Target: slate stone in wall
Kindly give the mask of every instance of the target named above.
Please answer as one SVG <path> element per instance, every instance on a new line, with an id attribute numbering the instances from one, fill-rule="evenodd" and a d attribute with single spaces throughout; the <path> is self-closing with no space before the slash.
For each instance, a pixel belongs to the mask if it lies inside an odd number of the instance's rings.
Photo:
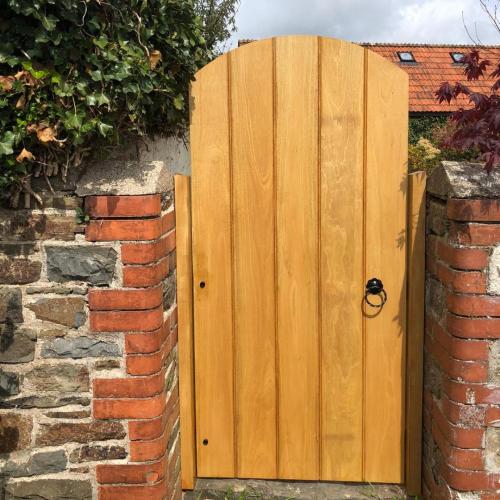
<path id="1" fill-rule="evenodd" d="M 90 417 L 91 413 L 90 409 L 84 409 L 82 410 L 58 411 L 51 411 L 46 413 L 46 416 L 50 418 L 76 419 L 78 419 Z"/>
<path id="2" fill-rule="evenodd" d="M 0 258 L 0 283 L 5 284 L 25 284 L 34 282 L 40 279 L 41 269 L 41 262 L 33 261 L 22 258 Z"/>
<path id="3" fill-rule="evenodd" d="M 121 351 L 118 345 L 113 343 L 87 337 L 78 337 L 76 338 L 58 338 L 46 343 L 42 349 L 42 356 L 46 358 L 70 358 L 77 359 L 89 357 L 117 357 L 121 355 Z"/>
<path id="4" fill-rule="evenodd" d="M 12 396 L 19 393 L 19 374 L 6 372 L 0 368 L 0 397 Z"/>
<path id="5" fill-rule="evenodd" d="M 61 295 L 87 295 L 87 287 L 75 287 L 53 286 L 32 286 L 26 288 L 26 293 L 30 295 L 33 294 L 40 294 L 51 293 Z"/>
<path id="6" fill-rule="evenodd" d="M 58 479 L 40 479 L 31 481 L 16 480 L 12 480 L 8 482 L 5 488 L 5 500 L 90 500 L 92 497 L 92 489 L 90 481 L 86 480 Z"/>
<path id="7" fill-rule="evenodd" d="M 38 446 L 54 446 L 71 442 L 82 443 L 86 443 L 92 441 L 102 441 L 114 439 L 122 439 L 126 435 L 125 430 L 121 423 L 113 421 L 95 421 L 91 422 L 60 423 L 50 424 L 40 424 L 35 444 Z"/>
<path id="8" fill-rule="evenodd" d="M 20 288 L 8 288 L 4 287 L 0 289 L 0 323 L 10 322 L 11 323 L 19 323 L 23 322 L 22 305 L 22 294 Z"/>
<path id="9" fill-rule="evenodd" d="M 84 310 L 85 303 L 83 298 L 79 297 L 66 297 L 62 298 L 43 298 L 33 303 L 26 306 L 33 311 L 38 319 L 44 320 L 63 325 L 76 328 L 84 324 L 86 317 Z"/>
<path id="10" fill-rule="evenodd" d="M 89 373 L 87 367 L 81 365 L 69 364 L 65 364 L 55 365 L 44 365 L 38 366 L 26 374 L 25 380 L 32 387 L 40 391 L 51 391 L 56 390 L 63 393 L 74 392 L 85 392 L 89 391 Z"/>
<path id="11" fill-rule="evenodd" d="M 120 368 L 120 361 L 118 360 L 111 359 L 107 360 L 100 360 L 95 362 L 94 365 L 94 370 L 109 370 L 117 368 Z"/>
<path id="12" fill-rule="evenodd" d="M 54 451 L 35 453 L 27 461 L 19 463 L 19 462 L 10 461 L 4 464 L 0 469 L 0 475 L 11 478 L 16 477 L 27 477 L 37 475 L 61 472 L 65 470 L 67 465 L 67 459 L 64 450 L 58 450 Z"/>
<path id="13" fill-rule="evenodd" d="M 163 283 L 163 306 L 165 310 L 168 310 L 173 303 L 175 302 L 176 298 L 176 274 L 174 270 L 172 273 L 170 273 Z"/>
<path id="14" fill-rule="evenodd" d="M 109 247 L 81 246 L 61 247 L 63 246 L 51 246 L 46 248 L 47 258 L 47 267 L 48 279 L 55 282 L 82 281 L 95 285 L 108 285 L 112 281 L 114 273 L 117 255 L 116 251 Z"/>
<path id="15" fill-rule="evenodd" d="M 115 445 L 104 446 L 100 445 L 84 445 L 73 450 L 70 455 L 70 462 L 77 463 L 93 461 L 111 460 L 118 459 L 123 459 L 127 457 L 127 451 L 124 447 Z"/>
<path id="16" fill-rule="evenodd" d="M 0 324 L 0 363 L 25 363 L 33 360 L 36 340 L 36 334 L 34 330 L 23 328 L 19 328 L 12 324 L 6 323 L 8 324 Z"/>
<path id="17" fill-rule="evenodd" d="M 31 434 L 33 425 L 31 416 L 18 414 L 19 413 L 5 413 L 0 415 L 0 453 L 8 453 L 25 449 L 30 447 Z"/>
<path id="18" fill-rule="evenodd" d="M 83 396 L 65 396 L 61 397 L 57 395 L 45 395 L 41 396 L 35 395 L 27 396 L 9 399 L 0 399 L 0 409 L 21 409 L 44 408 L 53 408 L 75 404 L 76 405 L 88 406 L 90 403 L 90 398 Z"/>

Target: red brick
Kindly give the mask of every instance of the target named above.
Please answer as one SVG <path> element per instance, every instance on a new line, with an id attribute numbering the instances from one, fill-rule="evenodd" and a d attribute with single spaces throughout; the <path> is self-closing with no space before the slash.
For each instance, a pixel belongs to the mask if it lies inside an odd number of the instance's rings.
<path id="1" fill-rule="evenodd" d="M 169 270 L 169 262 L 168 258 L 164 258 L 156 263 L 148 266 L 125 266 L 123 270 L 123 285 L 129 287 L 143 287 L 154 286 L 160 283 L 168 276 Z"/>
<path id="2" fill-rule="evenodd" d="M 435 273 L 439 280 L 446 285 L 453 291 L 459 293 L 486 293 L 487 284 L 486 283 L 486 274 L 476 271 L 460 271 L 454 270 L 448 267 L 441 262 L 436 262 Z"/>
<path id="3" fill-rule="evenodd" d="M 164 363 L 172 348 L 170 337 L 170 334 L 160 350 L 152 354 L 128 355 L 126 359 L 127 373 L 134 375 L 145 375 L 154 374 L 162 368 Z"/>
<path id="4" fill-rule="evenodd" d="M 154 500 L 166 500 L 168 487 L 166 477 L 164 479 L 155 484 L 149 485 L 121 486 L 123 485 L 111 486 L 99 486 L 98 492 L 99 500 L 137 500 L 141 499 Z"/>
<path id="5" fill-rule="evenodd" d="M 500 388 L 487 386 L 479 384 L 474 384 L 462 383 L 451 380 L 446 380 L 444 383 L 445 392 L 449 399 L 458 403 L 471 404 L 491 404 L 496 405 L 500 404 Z"/>
<path id="6" fill-rule="evenodd" d="M 450 239 L 460 244 L 467 245 L 488 246 L 497 245 L 500 241 L 500 224 L 476 224 L 472 223 L 468 224 L 461 224 L 453 223 L 450 232 Z"/>
<path id="7" fill-rule="evenodd" d="M 154 375 L 142 377 L 132 378 L 94 379 L 93 384 L 93 394 L 95 398 L 144 398 L 154 396 L 164 391 L 165 387 L 165 372 L 161 371 Z"/>
<path id="8" fill-rule="evenodd" d="M 172 210 L 164 214 L 162 218 L 162 232 L 163 234 L 167 233 L 172 230 L 175 226 L 175 211 Z"/>
<path id="9" fill-rule="evenodd" d="M 125 345 L 127 354 L 148 354 L 153 353 L 159 350 L 165 341 L 170 332 L 170 322 L 168 317 L 163 326 L 153 332 L 141 333 L 135 333 L 127 334 L 125 338 Z"/>
<path id="10" fill-rule="evenodd" d="M 157 307 L 162 304 L 163 297 L 162 286 L 140 290 L 134 289 L 93 289 L 89 291 L 88 299 L 89 303 L 89 309 L 105 311 L 108 310 L 137 310 L 152 309 Z"/>
<path id="11" fill-rule="evenodd" d="M 86 227 L 85 233 L 87 241 L 118 241 L 122 240 L 129 241 L 154 240 L 161 236 L 161 229 L 162 223 L 160 218 L 152 219 L 130 220 L 92 220 Z"/>
<path id="12" fill-rule="evenodd" d="M 166 256 L 175 249 L 175 230 L 172 230 L 159 240 L 153 243 L 123 243 L 121 247 L 121 252 L 122 262 L 125 264 L 150 264 Z"/>
<path id="13" fill-rule="evenodd" d="M 496 200 L 488 200 L 484 199 L 480 200 L 450 199 L 447 203 L 447 214 L 449 219 L 461 221 L 492 222 L 500 222 L 500 203 Z"/>
<path id="14" fill-rule="evenodd" d="M 432 416 L 442 434 L 448 443 L 453 446 L 464 449 L 479 449 L 483 447 L 484 433 L 484 428 L 465 428 L 457 426 L 448 421 L 438 405 L 433 405 L 432 412 Z"/>
<path id="15" fill-rule="evenodd" d="M 437 240 L 437 253 L 440 259 L 451 267 L 453 268 L 465 270 L 482 270 L 486 268 L 488 261 L 488 253 L 485 249 L 467 248 L 459 248 L 446 245 L 442 240 Z"/>
<path id="16" fill-rule="evenodd" d="M 445 466 L 443 473 L 449 485 L 453 488 L 460 491 L 476 491 L 498 489 L 500 488 L 500 475 L 488 474 L 486 472 L 478 471 L 465 471 Z"/>
<path id="17" fill-rule="evenodd" d="M 143 484 L 154 483 L 163 479 L 167 470 L 167 465 L 168 457 L 164 456 L 154 462 L 146 464 L 98 464 L 96 467 L 96 477 L 99 484 Z"/>
<path id="18" fill-rule="evenodd" d="M 179 409 L 177 404 L 178 400 L 178 387 L 176 386 L 171 392 L 167 402 L 165 410 L 160 417 L 147 421 L 143 420 L 135 421 L 131 421 L 128 423 L 129 437 L 131 441 L 140 440 L 150 440 L 158 438 L 164 433 L 166 425 L 171 413 L 175 408 Z"/>
<path id="19" fill-rule="evenodd" d="M 456 425 L 463 427 L 474 428 L 479 428 L 483 426 L 484 422 L 486 409 L 484 405 L 475 405 L 458 403 L 450 400 L 444 396 L 442 397 L 441 404 L 443 413 L 449 421 Z"/>
<path id="20" fill-rule="evenodd" d="M 452 335 L 463 338 L 479 339 L 500 338 L 500 318 L 468 318 L 456 316 L 452 314 L 448 314 L 447 319 L 447 329 Z"/>
<path id="21" fill-rule="evenodd" d="M 492 406 L 492 407 L 487 408 L 485 416 L 485 425 L 489 425 L 496 424 L 500 423 L 500 407 L 496 407 Z"/>
<path id="22" fill-rule="evenodd" d="M 456 359 L 467 361 L 487 361 L 489 354 L 489 343 L 484 340 L 476 340 L 462 339 L 451 335 L 442 328 L 442 327 L 430 317 L 426 319 L 429 325 L 428 327 L 436 341 L 440 343 L 450 356 Z"/>
<path id="23" fill-rule="evenodd" d="M 154 195 L 122 196 L 90 196 L 85 199 L 85 207 L 88 214 L 94 218 L 142 217 L 159 216 L 161 212 L 161 197 L 158 193 Z"/>
<path id="24" fill-rule="evenodd" d="M 93 404 L 93 414 L 96 419 L 150 419 L 155 418 L 161 415 L 165 408 L 165 395 L 162 393 L 156 396 L 144 399 L 94 399 Z"/>
<path id="25" fill-rule="evenodd" d="M 90 311 L 90 327 L 92 331 L 97 332 L 143 331 L 152 331 L 160 327 L 163 322 L 163 309 L 161 306 L 154 309 L 139 311 Z"/>
<path id="26" fill-rule="evenodd" d="M 447 297 L 447 303 L 449 311 L 460 316 L 471 316 L 475 317 L 482 316 L 500 316 L 500 297 L 484 296 L 480 296 L 458 295 L 449 293 Z"/>

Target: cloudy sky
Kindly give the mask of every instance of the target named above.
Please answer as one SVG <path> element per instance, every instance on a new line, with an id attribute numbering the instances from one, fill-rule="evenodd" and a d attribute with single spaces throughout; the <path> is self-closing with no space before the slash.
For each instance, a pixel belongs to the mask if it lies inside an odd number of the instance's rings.
<path id="1" fill-rule="evenodd" d="M 317 34 L 361 42 L 408 42 L 431 43 L 471 43 L 462 19 L 462 15 L 472 35 L 480 38 L 481 43 L 500 44 L 500 34 L 494 29 L 481 8 L 479 0 L 242 0 L 237 18 L 238 30 L 232 40 L 233 47 L 239 38 L 262 38 L 274 35 L 291 34 Z M 491 6 L 499 0 L 486 0 Z"/>

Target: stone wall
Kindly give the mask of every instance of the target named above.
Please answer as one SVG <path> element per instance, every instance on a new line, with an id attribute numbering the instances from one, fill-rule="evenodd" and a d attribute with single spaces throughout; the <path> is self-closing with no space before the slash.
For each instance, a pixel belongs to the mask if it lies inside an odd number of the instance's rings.
<path id="1" fill-rule="evenodd" d="M 180 497 L 175 280 L 175 238 L 172 178 L 161 163 L 114 163 L 90 166 L 78 182 L 59 186 L 55 193 L 43 192 L 44 207 L 30 210 L 2 210 L 0 214 L 0 498 L 62 498 L 81 499 L 176 498 Z M 77 209 L 81 219 L 88 219 L 84 225 L 77 221 Z"/>
<path id="2" fill-rule="evenodd" d="M 427 219 L 428 227 L 427 254 L 424 421 L 424 492 L 427 498 L 437 499 L 490 500 L 500 497 L 500 177 L 498 170 L 488 176 L 480 166 L 446 162 L 430 176 L 428 184 Z"/>

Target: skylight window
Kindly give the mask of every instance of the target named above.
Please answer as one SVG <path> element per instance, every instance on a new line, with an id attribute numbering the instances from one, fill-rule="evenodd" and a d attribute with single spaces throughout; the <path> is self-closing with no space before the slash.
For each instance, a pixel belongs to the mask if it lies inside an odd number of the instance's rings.
<path id="1" fill-rule="evenodd" d="M 401 62 L 410 63 L 415 63 L 416 61 L 412 52 L 407 51 L 405 52 L 397 52 L 398 57 Z"/>
<path id="2" fill-rule="evenodd" d="M 450 55 L 454 63 L 462 63 L 465 56 L 464 53 L 460 52 L 451 52 Z"/>

